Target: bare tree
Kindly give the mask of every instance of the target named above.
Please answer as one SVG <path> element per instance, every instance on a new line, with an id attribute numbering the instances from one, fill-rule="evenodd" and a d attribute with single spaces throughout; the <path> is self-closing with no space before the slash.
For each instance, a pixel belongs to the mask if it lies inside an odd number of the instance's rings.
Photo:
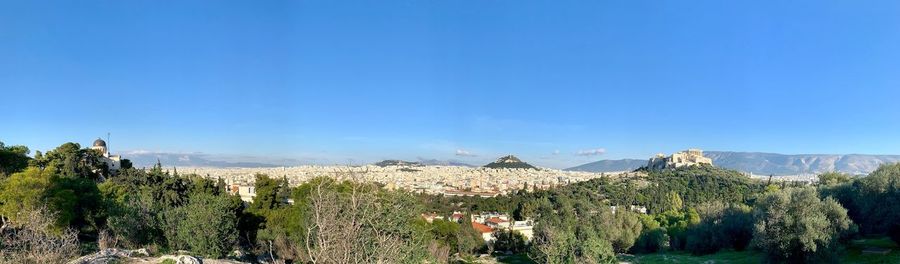
<path id="1" fill-rule="evenodd" d="M 8 218 L 4 216 L 0 216 L 0 234 L 3 234 L 5 230 L 9 227 L 10 223 Z"/>
<path id="2" fill-rule="evenodd" d="M 401 263 L 410 258 L 412 248 L 422 246 L 422 252 L 426 252 L 424 244 L 418 246 L 404 226 L 414 215 L 403 201 L 379 192 L 378 186 L 356 182 L 341 186 L 350 189 L 337 190 L 337 183 L 329 179 L 316 181 L 308 200 L 309 211 L 303 256 L 310 263 Z M 356 175 L 351 175 L 350 179 L 357 179 Z"/>
<path id="3" fill-rule="evenodd" d="M 77 231 L 70 228 L 61 230 L 55 227 L 56 214 L 51 212 L 44 206 L 30 210 L 23 210 L 17 216 L 18 221 L 13 223 L 5 222 L 6 227 L 0 236 L 0 262 L 5 263 L 64 263 L 78 255 L 78 248 Z"/>

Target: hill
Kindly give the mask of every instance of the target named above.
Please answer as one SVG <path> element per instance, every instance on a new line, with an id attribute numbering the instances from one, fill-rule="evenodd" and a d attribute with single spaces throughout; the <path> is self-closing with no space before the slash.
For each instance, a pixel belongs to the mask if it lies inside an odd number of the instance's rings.
<path id="1" fill-rule="evenodd" d="M 791 155 L 772 153 L 749 152 L 713 151 L 705 151 L 704 156 L 712 158 L 714 166 L 765 175 L 793 175 L 834 171 L 855 174 L 866 174 L 876 169 L 880 164 L 900 162 L 900 155 L 875 155 L 853 154 L 840 155 L 834 154 L 803 154 Z M 646 160 L 626 159 L 622 160 L 603 160 L 565 169 L 575 171 L 608 172 L 635 169 L 646 164 Z"/>
<path id="2" fill-rule="evenodd" d="M 496 169 L 501 168 L 507 168 L 511 169 L 515 168 L 528 169 L 537 169 L 537 168 L 529 164 L 522 161 L 516 157 L 512 155 L 508 155 L 500 158 L 494 162 L 488 164 L 483 167 L 488 168 L 492 168 Z"/>

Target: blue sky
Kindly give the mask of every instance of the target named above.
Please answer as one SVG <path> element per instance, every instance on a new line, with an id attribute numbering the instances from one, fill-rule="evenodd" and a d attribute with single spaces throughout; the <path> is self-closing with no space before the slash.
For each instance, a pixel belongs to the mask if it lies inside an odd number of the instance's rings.
<path id="1" fill-rule="evenodd" d="M 845 153 L 900 154 L 900 1 L 287 1 L 5 1 L 0 4 L 0 106 L 0 141 L 46 150 L 69 140 L 85 144 L 111 131 L 113 151 L 200 152 L 213 154 L 293 158 L 315 163 L 363 163 L 382 159 L 451 158 L 479 165 L 509 153 L 539 165 L 561 168 L 602 159 L 637 158 L 689 148 L 790 153 Z"/>

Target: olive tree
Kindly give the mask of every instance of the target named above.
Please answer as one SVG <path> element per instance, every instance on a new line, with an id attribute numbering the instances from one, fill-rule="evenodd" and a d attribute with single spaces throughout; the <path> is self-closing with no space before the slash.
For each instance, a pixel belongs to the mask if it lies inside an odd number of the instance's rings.
<path id="1" fill-rule="evenodd" d="M 758 200 L 753 214 L 755 220 L 753 242 L 760 249 L 767 254 L 768 260 L 775 262 L 808 263 L 816 263 L 833 261 L 835 257 L 835 248 L 841 235 L 851 230 L 852 222 L 847 215 L 847 210 L 831 198 L 821 199 L 814 188 L 790 188 L 780 191 L 766 194 Z"/>

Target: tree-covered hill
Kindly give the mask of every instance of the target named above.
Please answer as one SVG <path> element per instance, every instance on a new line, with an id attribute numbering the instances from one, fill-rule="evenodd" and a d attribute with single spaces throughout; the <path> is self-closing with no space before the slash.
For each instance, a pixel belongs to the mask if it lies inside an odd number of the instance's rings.
<path id="1" fill-rule="evenodd" d="M 485 168 L 500 169 L 504 168 L 511 169 L 537 169 L 537 168 L 527 163 L 512 155 L 508 155 L 500 158 L 499 159 L 484 166 Z"/>

